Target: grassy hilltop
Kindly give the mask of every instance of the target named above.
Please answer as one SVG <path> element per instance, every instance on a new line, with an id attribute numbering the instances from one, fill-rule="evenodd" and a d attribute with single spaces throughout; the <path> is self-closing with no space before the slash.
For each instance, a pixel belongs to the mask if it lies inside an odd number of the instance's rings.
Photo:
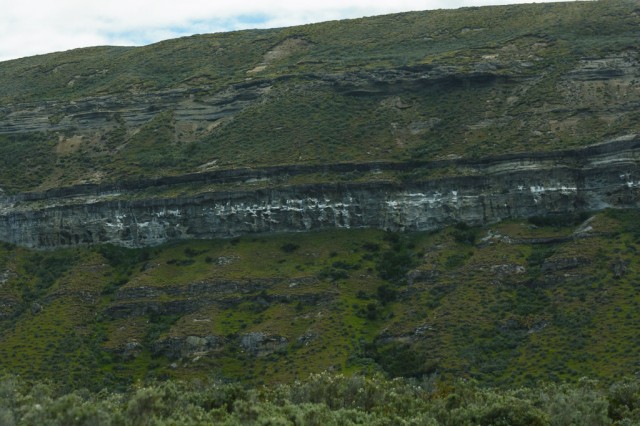
<path id="1" fill-rule="evenodd" d="M 637 105 L 640 95 L 637 42 L 640 19 L 636 1 L 572 2 L 414 12 L 269 30 L 255 30 L 187 37 L 141 47 L 96 47 L 8 61 L 0 64 L 0 186 L 6 193 L 89 182 L 100 182 L 249 166 L 351 162 L 425 160 L 454 157 L 474 158 L 505 153 L 559 149 L 586 145 L 637 132 L 639 120 Z"/>

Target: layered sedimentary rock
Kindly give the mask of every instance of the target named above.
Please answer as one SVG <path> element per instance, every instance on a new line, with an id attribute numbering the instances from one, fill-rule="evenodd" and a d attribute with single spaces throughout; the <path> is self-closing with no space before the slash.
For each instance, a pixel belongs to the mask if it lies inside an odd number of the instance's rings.
<path id="1" fill-rule="evenodd" d="M 637 206 L 637 151 L 640 129 L 640 52 L 637 45 L 638 9 L 633 1 L 567 3 L 410 13 L 290 28 L 194 36 L 137 48 L 98 47 L 0 63 L 0 240 L 31 247 L 48 248 L 109 242 L 130 247 L 153 245 L 176 239 L 226 237 L 250 233 L 305 231 L 338 227 L 371 227 L 395 230 L 432 230 L 458 221 L 478 226 L 508 218 Z"/>
<path id="2" fill-rule="evenodd" d="M 118 187 L 82 186 L 60 189 L 44 193 L 28 193 L 2 198 L 0 202 L 0 240 L 28 247 L 51 248 L 84 244 L 108 243 L 131 247 L 149 246 L 179 239 L 230 237 L 251 233 L 293 232 L 335 228 L 375 228 L 406 231 L 434 230 L 453 223 L 462 222 L 472 225 L 481 225 L 505 219 L 616 208 L 638 207 L 640 202 L 640 171 L 638 167 L 640 140 L 636 135 L 578 150 L 514 155 L 476 160 L 454 160 L 434 162 L 336 165 L 334 171 L 357 170 L 361 173 L 379 173 L 384 170 L 422 172 L 453 168 L 465 172 L 451 177 L 378 181 L 276 185 L 269 184 L 257 189 L 203 191 L 190 196 L 144 196 L 144 190 L 156 186 L 169 193 L 172 186 L 191 182 L 195 184 L 211 181 L 250 181 L 259 178 L 269 182 L 284 174 L 311 173 L 313 168 L 250 170 L 193 175 L 143 182 L 123 182 Z"/>

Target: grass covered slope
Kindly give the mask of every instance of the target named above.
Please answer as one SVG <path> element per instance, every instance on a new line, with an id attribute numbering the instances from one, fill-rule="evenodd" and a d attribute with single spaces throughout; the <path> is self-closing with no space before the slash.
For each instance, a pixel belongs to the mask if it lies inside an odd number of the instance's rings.
<path id="1" fill-rule="evenodd" d="M 639 217 L 636 211 L 607 211 L 591 217 L 545 218 L 501 223 L 486 229 L 468 228 L 462 225 L 434 233 L 401 235 L 369 230 L 345 230 L 306 234 L 285 234 L 253 238 L 186 242 L 147 249 L 132 250 L 106 246 L 39 253 L 5 245 L 0 252 L 1 311 L 0 332 L 0 371 L 37 379 L 51 378 L 73 387 L 117 387 L 152 378 L 196 378 L 205 373 L 213 377 L 255 383 L 289 382 L 323 370 L 348 373 L 379 371 L 390 376 L 419 377 L 432 374 L 446 381 L 461 376 L 496 385 L 572 380 L 587 376 L 608 382 L 637 371 L 638 275 L 637 252 L 640 239 Z"/>
<path id="2" fill-rule="evenodd" d="M 105 197 L 151 201 L 218 191 L 254 191 L 299 184 L 408 182 L 463 175 L 466 158 L 490 162 L 496 155 L 570 149 L 636 134 L 640 129 L 640 53 L 637 46 L 640 11 L 636 1 L 614 0 L 479 8 L 401 14 L 280 29 L 193 36 L 139 48 L 96 47 L 0 63 L 0 197 L 6 211 L 67 204 L 95 201 L 90 184 L 75 191 L 43 191 L 87 183 L 104 183 Z M 39 252 L 6 244 L 0 245 L 0 372 L 35 380 L 52 379 L 68 389 L 123 389 L 158 379 L 239 381 L 252 385 L 294 382 L 321 371 L 333 372 L 310 379 L 311 386 L 366 386 L 352 373 L 439 380 L 444 400 L 403 383 L 399 391 L 437 400 L 421 419 L 428 424 L 441 408 L 471 422 L 503 411 L 505 399 L 534 412 L 542 425 L 550 418 L 539 394 L 479 395 L 478 412 L 463 414 L 470 393 L 450 398 L 446 386 L 459 377 L 497 386 L 573 381 L 587 375 L 607 385 L 637 372 L 640 212 L 610 209 L 588 215 L 537 217 L 472 228 L 462 224 L 431 233 L 399 234 L 368 229 L 345 229 L 308 233 L 245 236 L 228 240 L 185 241 L 144 249 L 98 246 Z M 240 421 L 252 413 L 244 401 L 222 396 L 194 410 L 220 409 L 218 420 Z M 127 415 L 172 393 L 170 382 L 155 390 L 140 390 L 126 407 Z M 220 170 L 222 179 L 166 179 L 154 178 Z M 612 415 L 601 394 L 593 394 L 601 414 L 617 421 L 634 410 Z M 87 393 L 60 399 L 51 395 L 43 403 L 83 403 L 94 397 Z M 345 172 L 334 164 L 384 162 L 386 168 L 364 167 Z M 444 159 L 438 166 L 415 169 L 409 165 Z M 283 169 L 282 165 L 322 165 L 326 168 Z M 397 383 L 375 378 L 368 384 L 383 387 Z M 310 413 L 316 408 L 332 419 L 327 407 L 303 405 Z M 276 165 L 263 176 L 250 169 Z M 264 412 L 274 409 L 266 389 Z M 290 403 L 324 404 L 310 397 Z M 122 400 L 105 398 L 123 411 Z M 490 400 L 497 411 L 481 411 Z M 38 191 L 15 199 L 7 195 Z M 576 393 L 589 394 L 586 382 Z"/>
<path id="3" fill-rule="evenodd" d="M 187 37 L 138 48 L 95 47 L 0 63 L 0 165 L 0 187 L 7 193 L 75 184 L 253 166 L 354 162 L 471 157 L 582 146 L 638 132 L 640 87 L 637 40 L 640 20 L 636 1 L 619 0 L 472 8 L 407 13 L 270 30 L 257 30 Z"/>
<path id="4" fill-rule="evenodd" d="M 480 60 L 485 51 L 477 49 L 502 48 L 504 60 L 536 59 L 524 56 L 533 52 L 515 48 L 543 49 L 548 46 L 528 46 L 526 37 L 547 37 L 557 41 L 550 53 L 561 53 L 557 50 L 564 45 L 566 53 L 584 56 L 607 53 L 612 49 L 632 48 L 633 26 L 638 13 L 634 1 L 609 1 L 536 4 L 484 7 L 404 13 L 267 30 L 253 30 L 186 37 L 137 48 L 115 47 L 95 47 L 7 61 L 2 64 L 2 102 L 60 100 L 122 92 L 133 89 L 130 85 L 142 80 L 147 88 L 164 89 L 185 86 L 198 86 L 207 76 L 212 83 L 218 80 L 225 82 L 224 77 L 244 79 L 248 76 L 274 77 L 295 72 L 337 72 L 406 67 L 442 60 L 453 64 L 470 65 L 472 59 Z M 104 78 L 90 73 L 99 69 L 109 69 Z M 118 76 L 125 86 L 116 84 Z M 68 84 L 75 75 L 78 81 Z M 555 57 L 559 61 L 574 59 Z M 34 87 L 28 85 L 35 82 L 40 84 Z"/>

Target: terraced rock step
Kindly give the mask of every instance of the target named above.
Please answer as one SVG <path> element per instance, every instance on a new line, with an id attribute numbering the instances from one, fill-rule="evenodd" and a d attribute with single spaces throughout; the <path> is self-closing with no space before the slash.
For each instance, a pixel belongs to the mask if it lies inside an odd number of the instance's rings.
<path id="1" fill-rule="evenodd" d="M 482 225 L 510 218 L 552 215 L 616 208 L 637 207 L 640 200 L 639 139 L 634 135 L 614 141 L 577 150 L 504 156 L 471 161 L 459 160 L 405 164 L 352 165 L 356 172 L 368 169 L 371 176 L 387 169 L 418 173 L 446 167 L 461 170 L 466 175 L 398 181 L 385 181 L 335 182 L 308 184 L 272 184 L 286 176 L 323 170 L 317 167 L 251 170 L 180 177 L 143 182 L 138 186 L 124 182 L 119 191 L 114 187 L 84 186 L 67 188 L 39 194 L 23 194 L 2 198 L 0 206 L 0 240 L 29 247 L 44 248 L 104 243 L 133 247 L 151 246 L 179 239 L 231 237 L 245 234 L 302 231 L 336 228 L 374 228 L 398 231 L 421 231 L 438 229 L 457 222 Z M 217 179 L 224 181 L 244 181 L 239 190 L 209 189 L 203 184 Z M 172 186 L 195 184 L 195 194 L 188 196 L 169 196 Z M 162 190 L 153 196 L 145 195 L 146 185 L 158 185 Z M 261 176 L 267 183 L 253 190 L 248 182 Z M 325 166 L 324 170 L 343 171 L 350 170 L 348 165 Z"/>

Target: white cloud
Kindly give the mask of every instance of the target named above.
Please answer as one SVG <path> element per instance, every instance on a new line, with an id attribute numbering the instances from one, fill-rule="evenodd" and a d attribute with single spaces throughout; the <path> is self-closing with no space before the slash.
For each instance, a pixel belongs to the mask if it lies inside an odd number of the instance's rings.
<path id="1" fill-rule="evenodd" d="M 183 35 L 234 30 L 248 28 L 268 28 L 405 11 L 498 4 L 526 3 L 530 0 L 394 0 L 325 0 L 317 2 L 262 0 L 225 1 L 221 0 L 122 0 L 0 0 L 0 61 L 20 57 L 80 47 L 100 45 L 141 45 Z"/>

